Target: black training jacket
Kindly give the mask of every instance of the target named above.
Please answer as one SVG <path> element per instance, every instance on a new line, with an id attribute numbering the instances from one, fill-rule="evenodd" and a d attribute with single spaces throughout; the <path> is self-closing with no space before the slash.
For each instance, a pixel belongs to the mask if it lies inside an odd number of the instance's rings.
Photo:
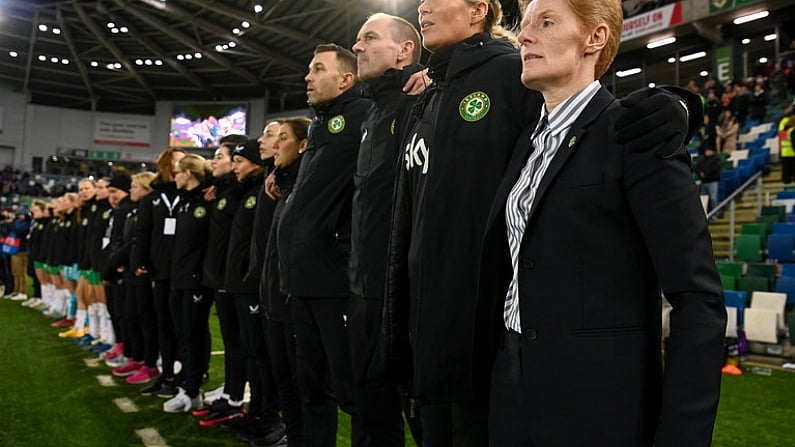
<path id="1" fill-rule="evenodd" d="M 268 233 L 268 239 L 264 255 L 260 286 L 260 300 L 266 316 L 271 320 L 283 322 L 292 322 L 292 316 L 286 295 L 281 292 L 280 287 L 279 262 L 276 235 L 279 222 L 286 203 L 290 199 L 297 177 L 302 157 L 300 157 L 287 167 L 277 168 L 274 172 L 275 182 L 281 193 L 274 210 L 272 223 Z"/>
<path id="2" fill-rule="evenodd" d="M 400 153 L 399 148 L 399 135 L 404 126 L 403 120 L 417 97 L 404 94 L 402 88 L 409 76 L 421 69 L 420 65 L 412 65 L 402 70 L 390 69 L 377 80 L 363 89 L 363 96 L 371 98 L 372 102 L 362 127 L 362 136 L 354 179 L 354 192 L 352 204 L 351 250 L 348 272 L 351 290 L 355 296 L 381 299 L 384 295 L 392 201 Z"/>
<path id="3" fill-rule="evenodd" d="M 128 219 L 136 208 L 136 204 L 131 201 L 129 197 L 125 197 L 112 212 L 111 219 L 109 225 L 110 230 L 109 235 L 109 243 L 104 249 L 107 260 L 101 271 L 103 280 L 109 281 L 118 277 L 123 277 L 123 274 L 116 271 L 116 267 L 126 265 L 129 257 L 123 254 L 129 255 L 128 247 L 125 247 L 125 228 L 128 233 L 128 239 L 131 227 L 127 225 Z"/>
<path id="4" fill-rule="evenodd" d="M 258 206 L 256 207 L 251 238 L 249 269 L 247 273 L 247 278 L 252 278 L 259 281 L 262 270 L 267 242 L 277 203 L 265 193 L 264 185 L 262 185 L 259 190 Z M 265 165 L 265 177 L 274 170 L 274 158 L 272 157 L 263 161 Z"/>
<path id="5" fill-rule="evenodd" d="M 243 193 L 242 186 L 238 183 L 234 173 L 232 172 L 213 180 L 216 190 L 216 200 L 210 205 L 209 228 L 207 243 L 207 251 L 211 255 L 205 257 L 203 269 L 203 285 L 214 290 L 223 289 L 225 278 L 226 264 L 231 224 Z"/>
<path id="6" fill-rule="evenodd" d="M 39 219 L 35 219 L 31 222 L 30 231 L 27 236 L 28 246 L 28 255 L 30 260 L 34 262 L 45 262 L 45 258 L 42 254 L 45 246 L 46 234 L 50 219 L 48 218 L 43 218 Z"/>
<path id="7" fill-rule="evenodd" d="M 403 141 L 403 159 L 399 174 L 391 233 L 386 308 L 393 316 L 407 313 L 399 307 L 411 304 L 411 348 L 414 355 L 413 394 L 428 403 L 486 398 L 493 354 L 497 344 L 494 328 L 498 321 L 482 321 L 496 313 L 494 306 L 502 306 L 502 297 L 478 298 L 481 252 L 486 223 L 494 196 L 520 132 L 538 117 L 543 103 L 541 95 L 525 88 L 520 81 L 521 63 L 519 53 L 506 39 L 493 39 L 487 34 L 477 34 L 462 42 L 434 54 L 429 64 L 433 85 L 422 94 L 409 118 L 413 123 Z M 384 325 L 398 336 L 406 332 L 397 329 L 393 321 Z"/>
<path id="8" fill-rule="evenodd" d="M 207 243 L 209 228 L 211 202 L 205 200 L 203 190 L 209 185 L 201 184 L 188 191 L 182 190 L 178 191 L 180 199 L 176 212 L 176 235 L 173 242 L 172 267 L 170 277 L 172 290 L 192 290 L 199 289 L 202 283 L 202 275 L 205 256 L 207 252 Z"/>
<path id="9" fill-rule="evenodd" d="M 258 294 L 259 275 L 249 275 L 251 263 L 251 248 L 252 234 L 254 230 L 255 215 L 258 207 L 274 208 L 276 203 L 266 196 L 266 200 L 260 200 L 260 192 L 263 188 L 264 180 L 264 173 L 244 178 L 241 185 L 244 192 L 235 213 L 230 229 L 229 247 L 227 253 L 227 265 L 225 277 L 225 288 L 227 292 L 235 294 Z M 272 211 L 266 211 L 266 215 L 272 216 Z M 261 271 L 261 265 L 257 271 Z"/>
<path id="10" fill-rule="evenodd" d="M 107 230 L 112 212 L 112 209 L 107 199 L 98 200 L 90 206 L 90 210 L 92 219 L 89 223 L 89 236 L 88 243 L 91 245 L 88 251 L 89 261 L 89 268 L 96 272 L 101 272 L 106 261 L 107 254 L 103 249 L 106 244 L 109 243 L 109 234 L 106 235 Z"/>
<path id="11" fill-rule="evenodd" d="M 180 204 L 175 182 L 162 182 L 157 180 L 151 184 L 153 191 L 141 200 L 139 215 L 132 255 L 132 262 L 133 270 L 144 266 L 148 271 L 152 280 L 164 280 L 170 277 L 171 271 L 174 234 L 165 232 L 167 219 L 176 219 L 177 210 Z"/>
<path id="12" fill-rule="evenodd" d="M 285 206 L 277 231 L 277 235 L 282 293 L 300 297 L 348 297 L 350 292 L 347 269 L 350 252 L 351 202 L 353 194 L 353 178 L 356 167 L 356 160 L 361 139 L 361 126 L 370 103 L 367 99 L 361 98 L 355 86 L 330 101 L 313 107 L 315 114 L 309 130 L 309 144 L 303 158 L 292 196 Z"/>

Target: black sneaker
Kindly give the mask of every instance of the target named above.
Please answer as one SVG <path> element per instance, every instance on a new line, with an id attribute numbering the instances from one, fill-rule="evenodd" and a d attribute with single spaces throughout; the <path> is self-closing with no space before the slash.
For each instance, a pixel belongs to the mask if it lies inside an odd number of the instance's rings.
<path id="1" fill-rule="evenodd" d="M 179 390 L 179 384 L 177 378 L 170 378 L 165 380 L 161 388 L 154 393 L 156 396 L 165 399 L 169 399 L 174 397 L 178 394 Z"/>
<path id="2" fill-rule="evenodd" d="M 157 394 L 162 388 L 170 379 L 165 377 L 161 375 L 153 382 L 140 390 L 140 394 L 145 396 L 149 396 Z"/>
<path id="3" fill-rule="evenodd" d="M 260 436 L 249 439 L 252 447 L 268 447 L 283 446 L 287 445 L 286 430 L 285 426 L 279 422 L 274 424 L 269 424 L 263 427 L 264 431 L 268 432 Z"/>
<path id="4" fill-rule="evenodd" d="M 247 412 L 244 417 L 234 419 L 218 424 L 223 430 L 235 433 L 243 432 L 249 429 L 264 424 L 259 416 L 255 416 Z"/>
<path id="5" fill-rule="evenodd" d="M 227 404 L 226 408 L 221 409 L 211 412 L 199 421 L 199 425 L 205 427 L 211 427 L 237 419 L 243 418 L 246 414 L 241 406 L 232 406 Z"/>

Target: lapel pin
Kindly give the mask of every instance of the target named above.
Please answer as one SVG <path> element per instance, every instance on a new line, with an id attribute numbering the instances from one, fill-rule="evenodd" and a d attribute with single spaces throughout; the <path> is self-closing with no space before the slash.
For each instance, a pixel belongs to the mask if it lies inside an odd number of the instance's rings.
<path id="1" fill-rule="evenodd" d="M 568 147 L 571 148 L 576 144 L 576 136 L 571 136 L 573 137 L 569 140 Z"/>

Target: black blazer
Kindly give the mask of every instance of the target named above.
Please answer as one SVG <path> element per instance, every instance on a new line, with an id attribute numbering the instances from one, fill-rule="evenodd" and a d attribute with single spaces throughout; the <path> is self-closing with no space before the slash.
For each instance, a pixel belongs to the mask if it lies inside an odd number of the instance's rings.
<path id="1" fill-rule="evenodd" d="M 508 390 L 520 403 L 509 411 L 514 421 L 509 425 L 492 424 L 491 430 L 512 430 L 517 438 L 532 439 L 536 446 L 588 445 L 593 446 L 709 446 L 719 397 L 726 315 L 706 221 L 686 156 L 661 159 L 652 150 L 634 153 L 616 144 L 611 136 L 612 118 L 623 109 L 603 86 L 574 123 L 539 186 L 520 248 L 519 274 L 520 313 L 523 336 L 521 389 Z M 512 273 L 505 229 L 505 202 L 531 152 L 530 137 L 534 123 L 520 137 L 490 213 L 485 252 L 493 257 L 481 263 L 491 269 L 480 285 L 497 287 L 480 293 L 493 293 L 502 304 Z M 665 368 L 661 354 L 661 287 L 674 309 L 671 315 L 672 332 L 665 355 Z M 492 416 L 511 405 L 495 380 L 492 387 Z"/>

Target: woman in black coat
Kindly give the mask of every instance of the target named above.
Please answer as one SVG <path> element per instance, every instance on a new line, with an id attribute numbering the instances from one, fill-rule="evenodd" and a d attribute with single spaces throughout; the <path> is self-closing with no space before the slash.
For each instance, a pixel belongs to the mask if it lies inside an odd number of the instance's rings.
<path id="1" fill-rule="evenodd" d="M 280 289 L 279 264 L 276 237 L 276 231 L 282 210 L 289 199 L 298 174 L 302 155 L 308 144 L 308 129 L 311 121 L 305 117 L 285 119 L 278 131 L 278 138 L 274 146 L 275 152 L 273 178 L 281 194 L 277 202 L 269 232 L 260 284 L 260 299 L 267 318 L 267 336 L 268 350 L 271 360 L 273 377 L 278 390 L 280 403 L 287 428 L 287 436 L 291 447 L 302 445 L 303 438 L 301 405 L 296 382 L 295 347 L 292 313 L 287 297 Z"/>
<path id="2" fill-rule="evenodd" d="M 174 172 L 180 200 L 176 215 L 176 234 L 173 246 L 170 280 L 172 290 L 168 300 L 177 338 L 178 351 L 182 360 L 184 378 L 179 388 L 177 395 L 162 405 L 165 413 L 177 413 L 200 409 L 203 404 L 199 389 L 208 364 L 210 345 L 209 314 L 212 303 L 212 292 L 201 284 L 204 260 L 207 250 L 210 202 L 204 199 L 205 177 L 209 173 L 206 159 L 194 154 L 188 154 L 177 162 Z"/>

